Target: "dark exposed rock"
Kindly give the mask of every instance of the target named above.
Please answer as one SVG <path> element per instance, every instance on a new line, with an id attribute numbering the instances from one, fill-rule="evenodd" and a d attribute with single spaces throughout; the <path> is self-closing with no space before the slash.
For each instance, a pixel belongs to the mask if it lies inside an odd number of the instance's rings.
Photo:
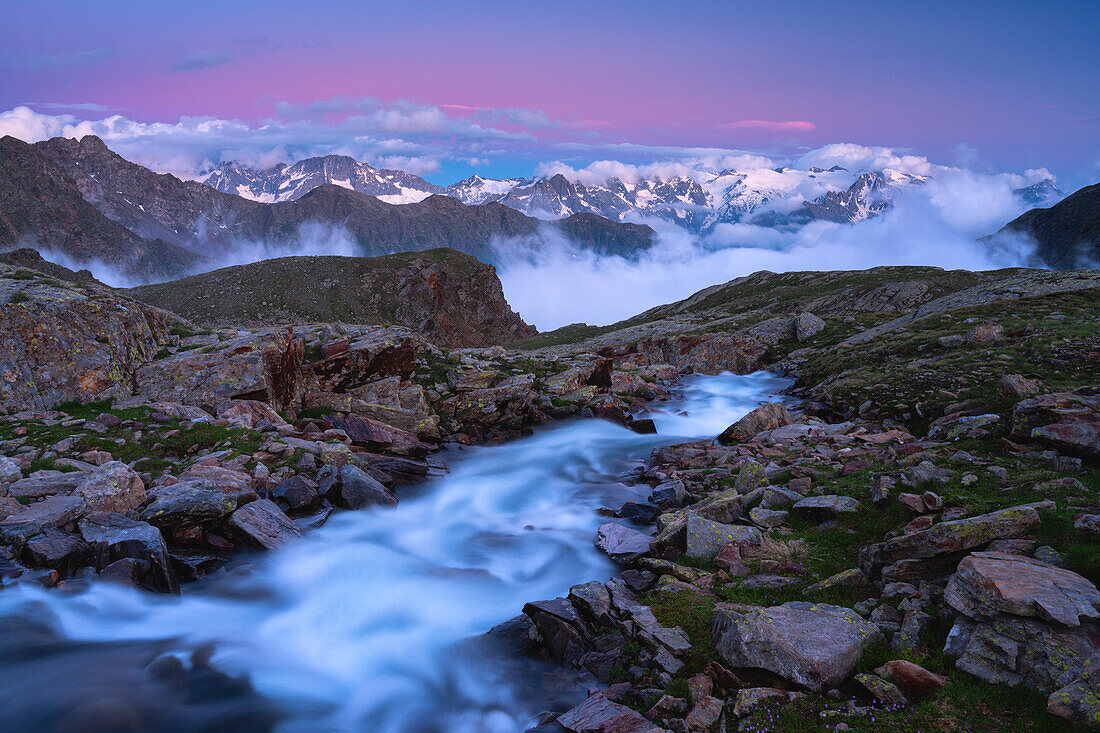
<path id="1" fill-rule="evenodd" d="M 139 513 L 142 520 L 167 531 L 173 531 L 202 525 L 218 521 L 235 510 L 238 504 L 236 498 L 206 479 L 190 478 L 165 486 L 156 487 L 151 493 L 152 501 Z"/>
<path id="2" fill-rule="evenodd" d="M 728 445 L 746 441 L 763 431 L 777 428 L 791 423 L 791 417 L 785 405 L 781 403 L 768 403 L 755 409 L 727 428 L 718 437 L 719 442 Z"/>
<path id="3" fill-rule="evenodd" d="M 142 584 L 160 591 L 178 592 L 177 582 L 171 567 L 166 544 L 159 530 L 148 523 L 133 520 L 116 513 L 96 512 L 86 515 L 79 523 L 81 536 L 91 546 L 96 558 L 96 567 L 101 570 L 121 559 L 128 558 L 145 563 L 147 567 L 131 570 L 139 576 Z"/>
<path id="4" fill-rule="evenodd" d="M 228 525 L 235 536 L 247 545 L 266 550 L 274 550 L 300 537 L 300 530 L 274 503 L 266 499 L 258 499 L 234 511 L 228 520 Z"/>

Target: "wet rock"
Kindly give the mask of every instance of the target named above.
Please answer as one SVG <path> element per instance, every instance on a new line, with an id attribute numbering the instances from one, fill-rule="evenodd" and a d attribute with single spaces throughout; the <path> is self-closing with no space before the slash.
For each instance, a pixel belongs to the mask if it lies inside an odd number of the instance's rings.
<path id="1" fill-rule="evenodd" d="M 865 650 L 874 643 L 882 643 L 884 637 L 875 625 L 863 619 L 851 609 L 823 604 L 792 602 L 781 605 L 742 613 L 720 605 L 716 610 L 712 632 L 717 650 L 723 660 L 734 668 L 744 667 L 765 669 L 791 681 L 819 692 L 839 684 L 847 679 Z"/>
<path id="2" fill-rule="evenodd" d="M 154 488 L 151 494 L 152 501 L 140 512 L 140 519 L 168 532 L 174 532 L 219 521 L 237 508 L 236 498 L 204 479 L 189 478 L 173 484 Z"/>
<path id="3" fill-rule="evenodd" d="M 605 586 L 596 580 L 591 582 L 574 586 L 570 588 L 568 599 L 580 616 L 589 624 L 595 627 L 610 627 L 614 625 L 610 610 L 611 602 L 610 595 Z"/>
<path id="4" fill-rule="evenodd" d="M 321 500 L 315 482 L 301 475 L 297 475 L 281 480 L 269 493 L 269 497 L 283 508 L 292 511 L 308 511 L 317 507 Z"/>
<path id="5" fill-rule="evenodd" d="M 992 552 L 976 552 L 963 559 L 944 592 L 944 600 L 953 608 L 971 618 L 994 617 L 1001 614 L 1036 618 L 1075 628 L 1085 621 L 1100 619 L 1100 591 L 1090 582 L 1078 574 L 1024 556 Z"/>
<path id="6" fill-rule="evenodd" d="M 650 501 L 657 506 L 680 506 L 686 498 L 686 489 L 682 480 L 672 480 L 663 482 L 655 487 L 651 494 Z"/>
<path id="7" fill-rule="evenodd" d="M 125 464 L 118 461 L 111 461 L 85 474 L 73 490 L 73 495 L 83 497 L 87 511 L 125 512 L 138 508 L 146 499 L 145 486 L 140 476 Z"/>
<path id="8" fill-rule="evenodd" d="M 859 511 L 861 505 L 859 501 L 851 497 L 839 495 L 824 495 L 801 499 L 792 506 L 791 510 L 795 513 L 818 520 L 832 519 L 841 514 Z"/>
<path id="9" fill-rule="evenodd" d="M 714 558 L 724 545 L 733 542 L 741 544 L 759 544 L 762 540 L 762 534 L 758 528 L 718 523 L 692 514 L 687 517 L 685 529 L 685 554 L 689 557 L 709 560 Z"/>
<path id="10" fill-rule="evenodd" d="M 729 445 L 748 441 L 759 433 L 768 430 L 772 430 L 791 423 L 792 419 L 785 405 L 781 403 L 768 403 L 755 409 L 727 428 L 717 437 L 720 444 Z"/>
<path id="11" fill-rule="evenodd" d="M 862 549 L 859 555 L 860 568 L 870 577 L 876 577 L 884 567 L 901 561 L 922 560 L 964 551 L 985 545 L 995 540 L 1021 537 L 1037 527 L 1040 521 L 1039 514 L 1033 506 L 1022 505 L 974 517 L 944 522 L 934 525 L 928 529 L 900 536 Z"/>
<path id="12" fill-rule="evenodd" d="M 575 733 L 659 733 L 663 730 L 632 709 L 609 700 L 602 694 L 596 693 L 581 704 L 558 717 L 557 722 L 564 728 Z"/>
<path id="13" fill-rule="evenodd" d="M 333 484 L 326 496 L 337 505 L 350 509 L 360 509 L 372 506 L 396 506 L 398 500 L 385 486 L 357 466 L 348 464 L 339 469 L 337 482 Z"/>
<path id="14" fill-rule="evenodd" d="M 89 514 L 79 521 L 79 528 L 82 538 L 90 545 L 95 556 L 97 569 L 102 570 L 118 560 L 127 558 L 146 563 L 145 574 L 139 573 L 139 580 L 142 585 L 165 592 L 178 592 L 178 587 L 171 567 L 166 544 L 159 530 L 146 522 L 136 521 L 117 513 L 97 512 Z M 132 567 L 131 572 L 139 572 Z"/>
<path id="15" fill-rule="evenodd" d="M 599 527 L 597 533 L 596 546 L 603 551 L 616 562 L 627 564 L 632 562 L 650 551 L 651 536 L 615 523 L 606 523 Z"/>
<path id="16" fill-rule="evenodd" d="M 630 521 L 637 524 L 647 525 L 655 518 L 658 512 L 658 508 L 650 504 L 644 504 L 633 502 L 627 502 L 616 512 L 616 516 Z"/>
<path id="17" fill-rule="evenodd" d="M 513 654 L 519 655 L 528 654 L 535 650 L 542 641 L 541 637 L 536 626 L 528 616 L 521 614 L 490 629 L 487 635 L 497 645 Z"/>
<path id="18" fill-rule="evenodd" d="M 572 604 L 567 599 L 559 598 L 550 600 L 527 603 L 523 608 L 523 613 L 533 621 L 547 648 L 554 657 L 579 668 L 585 654 L 589 651 L 590 647 L 582 631 L 580 618 Z"/>
<path id="19" fill-rule="evenodd" d="M 174 571 L 179 579 L 185 581 L 199 580 L 225 566 L 228 561 L 226 557 L 214 554 L 184 550 L 174 547 L 170 552 L 170 558 Z"/>
<path id="20" fill-rule="evenodd" d="M 28 539 L 42 533 L 51 528 L 56 528 L 74 521 L 85 513 L 85 504 L 83 498 L 76 496 L 53 496 L 27 507 L 25 510 L 12 515 L 0 521 L 0 543 L 11 544 Z"/>
<path id="21" fill-rule="evenodd" d="M 229 517 L 228 525 L 234 535 L 246 544 L 265 550 L 274 550 L 300 537 L 300 532 L 296 525 L 282 512 L 276 504 L 266 499 L 258 499 L 238 509 Z"/>
<path id="22" fill-rule="evenodd" d="M 30 566 L 56 569 L 63 577 L 69 575 L 77 568 L 84 564 L 89 552 L 89 547 L 80 537 L 55 528 L 49 528 L 43 533 L 28 540 L 24 548 L 23 558 Z"/>

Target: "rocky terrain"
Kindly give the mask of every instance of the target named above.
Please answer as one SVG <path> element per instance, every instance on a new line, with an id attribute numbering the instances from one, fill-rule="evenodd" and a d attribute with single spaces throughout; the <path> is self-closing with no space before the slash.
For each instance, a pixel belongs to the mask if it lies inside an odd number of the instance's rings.
<path id="1" fill-rule="evenodd" d="M 435 194 L 403 206 L 329 182 L 304 190 L 301 195 L 265 204 L 166 174 L 157 174 L 114 153 L 95 135 L 78 139 L 55 138 L 31 145 L 11 137 L 0 139 L 0 246 L 29 246 L 56 251 L 77 262 L 102 261 L 139 282 L 163 280 L 203 270 L 236 257 L 239 252 L 300 247 L 337 237 L 365 256 L 450 247 L 492 262 L 497 241 L 518 246 L 542 246 L 545 229 L 601 252 L 634 252 L 650 246 L 653 234 L 649 227 L 608 221 L 592 216 L 571 217 L 557 222 L 544 222 L 497 203 L 468 206 L 453 198 Z"/>
<path id="2" fill-rule="evenodd" d="M 204 327 L 289 325 L 314 322 L 395 324 L 411 328 L 439 346 L 454 347 L 509 344 L 534 335 L 536 330 L 522 321 L 508 306 L 493 267 L 449 248 L 371 258 L 353 258 L 330 256 L 280 258 L 247 265 L 225 268 L 171 282 L 138 287 L 124 292 L 138 300 L 168 310 Z"/>
<path id="3" fill-rule="evenodd" d="M 593 542 L 621 567 L 615 578 L 593 578 L 559 598 L 534 599 L 487 637 L 515 650 L 590 674 L 593 694 L 579 706 L 547 716 L 540 729 L 577 731 L 864 730 L 1066 730 L 1100 723 L 1100 541 L 1100 271 L 956 271 L 911 267 L 823 273 L 755 273 L 605 328 L 578 325 L 534 336 L 504 302 L 491 270 L 456 252 L 433 252 L 332 264 L 328 258 L 299 258 L 218 272 L 166 286 L 119 291 L 21 252 L 0 266 L 0 563 L 2 582 L 57 586 L 92 579 L 136 585 L 152 592 L 187 593 L 186 582 L 221 573 L 237 552 L 273 550 L 295 540 L 335 512 L 394 505 L 407 484 L 448 470 L 436 451 L 440 446 L 499 443 L 553 420 L 578 415 L 612 420 L 644 434 L 655 428 L 636 411 L 674 390 L 681 374 L 771 369 L 795 379 L 783 401 L 762 405 L 708 440 L 658 447 L 644 466 L 623 477 L 648 498 L 611 507 Z M 282 268 L 334 295 L 278 293 Z M 399 309 L 345 294 L 382 291 Z"/>

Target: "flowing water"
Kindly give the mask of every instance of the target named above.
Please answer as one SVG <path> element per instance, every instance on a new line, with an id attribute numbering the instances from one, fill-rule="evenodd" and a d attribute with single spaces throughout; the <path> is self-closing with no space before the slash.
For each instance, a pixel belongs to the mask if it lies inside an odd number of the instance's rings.
<path id="1" fill-rule="evenodd" d="M 746 376 L 691 377 L 670 401 L 653 404 L 659 435 L 642 436 L 606 421 L 577 419 L 538 429 L 534 435 L 506 444 L 447 453 L 451 473 L 404 490 L 397 508 L 340 513 L 281 552 L 240 559 L 226 576 L 185 587 L 181 598 L 158 596 L 103 582 L 71 583 L 73 589 L 46 591 L 24 583 L 0 592 L 0 686 L 5 729 L 86 730 L 86 719 L 107 719 L 104 730 L 127 729 L 128 721 L 157 719 L 160 730 L 257 729 L 277 715 L 279 730 L 416 731 L 523 731 L 540 710 L 575 703 L 580 690 L 565 670 L 502 653 L 484 642 L 484 631 L 518 614 L 525 602 L 564 595 L 572 584 L 611 578 L 616 569 L 593 545 L 600 509 L 647 498 L 649 487 L 624 484 L 622 476 L 643 463 L 656 445 L 713 436 L 789 382 L 761 372 Z M 212 667 L 250 680 L 258 695 L 209 673 L 153 684 L 143 666 L 162 655 L 174 655 L 190 666 L 194 658 L 212 655 Z"/>

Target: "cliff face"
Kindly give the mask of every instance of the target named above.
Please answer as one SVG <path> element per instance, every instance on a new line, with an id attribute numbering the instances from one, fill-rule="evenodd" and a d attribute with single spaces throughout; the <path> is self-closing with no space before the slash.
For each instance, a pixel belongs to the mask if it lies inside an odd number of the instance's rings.
<path id="1" fill-rule="evenodd" d="M 336 322 L 378 325 L 399 325 L 413 329 L 437 345 L 448 347 L 471 347 L 513 342 L 536 334 L 508 305 L 493 267 L 452 249 L 437 249 L 423 252 L 395 254 L 376 258 L 352 258 L 332 256 L 289 257 L 221 269 L 171 282 L 142 286 L 128 291 L 133 297 L 178 314 L 199 325 L 260 327 L 310 322 Z"/>
<path id="2" fill-rule="evenodd" d="M 168 339 L 170 325 L 179 319 L 159 309 L 118 296 L 106 288 L 90 283 L 64 283 L 37 271 L 0 264 L 0 408 L 12 410 L 44 409 L 68 400 L 92 401 L 129 395 L 137 367 L 152 359 Z"/>

